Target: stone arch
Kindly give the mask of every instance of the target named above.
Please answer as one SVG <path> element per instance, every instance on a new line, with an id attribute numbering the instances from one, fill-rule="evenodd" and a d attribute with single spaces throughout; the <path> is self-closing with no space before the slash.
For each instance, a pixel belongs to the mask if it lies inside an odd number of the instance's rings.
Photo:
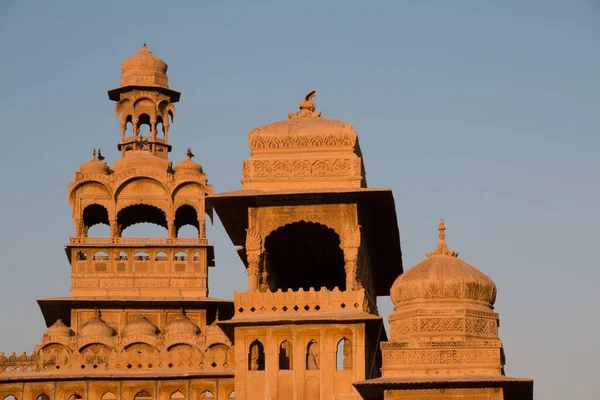
<path id="1" fill-rule="evenodd" d="M 78 183 L 71 189 L 69 193 L 69 197 L 72 201 L 78 193 L 81 193 L 81 189 L 87 185 L 98 185 L 96 186 L 100 191 L 102 193 L 106 193 L 109 199 L 113 199 L 113 193 L 109 185 L 109 179 L 110 178 L 106 177 L 106 182 L 103 182 L 102 177 L 96 176 L 92 179 L 88 178 L 88 179 L 83 180 Z"/>
<path id="2" fill-rule="evenodd" d="M 181 340 L 174 341 L 168 344 L 167 350 L 169 354 L 171 362 L 177 365 L 179 363 L 184 363 L 197 362 L 202 361 L 203 357 L 198 349 L 195 344 L 190 341 L 183 340 L 179 339 Z"/>
<path id="3" fill-rule="evenodd" d="M 5 396 L 2 400 L 19 400 L 16 396 L 12 394 L 9 394 Z"/>
<path id="4" fill-rule="evenodd" d="M 183 204 L 176 209 L 175 214 L 174 222 L 176 237 L 179 233 L 179 231 L 183 226 L 190 225 L 197 229 L 198 237 L 200 233 L 199 226 L 199 220 L 197 210 L 192 206 L 188 204 Z"/>
<path id="5" fill-rule="evenodd" d="M 81 400 L 84 398 L 81 395 L 75 392 L 75 393 L 72 394 L 66 399 L 71 400 Z"/>
<path id="6" fill-rule="evenodd" d="M 257 339 L 251 343 L 249 347 L 248 358 L 248 370 L 253 371 L 261 371 L 265 369 L 265 358 L 264 347 L 262 343 Z"/>
<path id="7" fill-rule="evenodd" d="M 208 390 L 204 390 L 200 395 L 200 399 L 210 399 L 214 398 L 214 394 L 210 391 Z"/>
<path id="8" fill-rule="evenodd" d="M 149 112 L 143 112 L 137 115 L 137 119 L 136 128 L 137 132 L 141 134 L 141 136 L 149 136 L 151 135 L 152 127 L 152 118 Z M 147 126 L 149 131 L 145 135 L 141 132 L 142 126 Z"/>
<path id="9" fill-rule="evenodd" d="M 43 393 L 39 394 L 36 398 L 36 400 L 49 400 L 51 399 L 50 396 L 45 393 Z"/>
<path id="10" fill-rule="evenodd" d="M 121 232 L 133 225 L 141 223 L 151 223 L 162 227 L 168 230 L 167 214 L 164 210 L 154 205 L 145 204 L 135 204 L 129 205 L 120 209 L 117 214 L 117 224 L 120 226 Z"/>
<path id="11" fill-rule="evenodd" d="M 228 398 L 229 399 L 234 399 L 235 397 L 235 390 L 233 390 L 229 393 Z"/>
<path id="12" fill-rule="evenodd" d="M 154 345 L 145 341 L 142 339 L 138 339 L 126 344 L 123 348 L 121 353 L 126 355 L 128 362 L 132 365 L 144 365 L 152 360 L 155 355 L 157 355 L 158 351 Z"/>
<path id="13" fill-rule="evenodd" d="M 230 347 L 225 344 L 221 343 L 211 344 L 206 350 L 205 353 L 205 367 L 216 368 L 227 368 L 228 364 L 229 353 Z"/>
<path id="14" fill-rule="evenodd" d="M 136 393 L 134 397 L 134 400 L 152 400 L 152 395 L 148 391 L 144 389 Z"/>
<path id="15" fill-rule="evenodd" d="M 160 195 L 164 195 L 165 199 L 168 199 L 168 188 L 160 179 L 160 177 L 156 170 L 146 170 L 142 172 L 131 170 L 131 175 L 122 179 L 115 185 L 114 200 L 117 201 L 125 197 L 139 198 L 139 193 L 142 192 L 146 194 Z M 138 187 L 144 185 L 143 189 Z"/>
<path id="16" fill-rule="evenodd" d="M 51 341 L 43 345 L 39 350 L 38 355 L 39 363 L 43 365 L 68 364 L 72 354 L 72 350 L 66 345 L 55 341 Z"/>
<path id="17" fill-rule="evenodd" d="M 79 353 L 82 355 L 82 359 L 84 363 L 91 364 L 95 364 L 108 363 L 112 354 L 114 353 L 114 348 L 106 343 L 98 341 L 93 341 L 95 342 L 85 344 L 79 349 Z"/>
<path id="18" fill-rule="evenodd" d="M 352 357 L 353 359 L 352 346 L 350 340 L 345 337 L 339 340 L 336 349 L 336 371 L 348 370 L 352 370 Z"/>
<path id="19" fill-rule="evenodd" d="M 82 211 L 82 218 L 85 229 L 89 234 L 89 229 L 96 225 L 101 224 L 110 227 L 109 216 L 108 208 L 101 204 L 97 203 L 93 203 L 86 206 Z"/>
<path id="20" fill-rule="evenodd" d="M 289 340 L 284 340 L 279 347 L 279 370 L 293 370 L 293 349 L 292 344 Z"/>
<path id="21" fill-rule="evenodd" d="M 319 370 L 320 366 L 320 353 L 319 344 L 313 339 L 307 344 L 306 361 L 306 370 Z"/>
<path id="22" fill-rule="evenodd" d="M 333 229 L 318 223 L 300 221 L 285 225 L 271 232 L 266 238 L 264 244 L 264 255 L 263 284 L 272 290 L 294 290 L 326 287 L 327 289 L 332 290 L 337 286 L 342 291 L 346 289 L 346 278 L 344 256 L 339 235 Z"/>
<path id="23" fill-rule="evenodd" d="M 107 391 L 101 396 L 101 400 L 116 400 L 116 396 L 113 392 L 109 391 Z"/>
<path id="24" fill-rule="evenodd" d="M 182 391 L 178 390 L 177 390 L 172 393 L 171 394 L 169 398 L 172 400 L 182 400 L 186 398 Z"/>

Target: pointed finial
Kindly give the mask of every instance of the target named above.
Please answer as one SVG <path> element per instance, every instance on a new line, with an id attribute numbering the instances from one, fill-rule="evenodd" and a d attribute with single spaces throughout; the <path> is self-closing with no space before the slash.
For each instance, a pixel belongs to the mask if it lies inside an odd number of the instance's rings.
<path id="1" fill-rule="evenodd" d="M 101 314 L 99 309 L 96 306 L 94 309 L 94 316 L 98 318 L 101 318 Z"/>
<path id="2" fill-rule="evenodd" d="M 219 310 L 217 309 L 215 317 L 215 322 L 218 322 L 219 320 Z"/>
<path id="3" fill-rule="evenodd" d="M 186 316 L 185 311 L 183 307 L 180 307 L 180 311 L 181 315 L 185 317 Z"/>
<path id="4" fill-rule="evenodd" d="M 437 255 L 445 255 L 447 256 L 458 257 L 458 252 L 453 251 L 449 249 L 445 241 L 445 233 L 446 227 L 443 219 L 440 220 L 438 227 L 438 236 L 439 240 L 435 250 L 433 252 L 425 254 L 428 258 Z"/>
<path id="5" fill-rule="evenodd" d="M 188 147 L 186 151 L 186 156 L 191 159 L 192 158 L 194 157 L 194 153 L 193 155 L 191 147 Z"/>
<path id="6" fill-rule="evenodd" d="M 106 158 L 102 155 L 100 147 L 99 149 L 98 147 L 97 155 L 97 159 L 101 161 L 102 161 Z"/>
<path id="7" fill-rule="evenodd" d="M 288 117 L 289 119 L 305 117 L 321 117 L 321 111 L 315 112 L 316 107 L 314 101 L 312 100 L 316 95 L 316 90 L 311 90 L 305 94 L 303 102 L 299 104 L 300 111 L 296 113 L 288 113 Z"/>
<path id="8" fill-rule="evenodd" d="M 96 157 L 96 148 L 94 148 L 93 151 L 93 157 Z"/>

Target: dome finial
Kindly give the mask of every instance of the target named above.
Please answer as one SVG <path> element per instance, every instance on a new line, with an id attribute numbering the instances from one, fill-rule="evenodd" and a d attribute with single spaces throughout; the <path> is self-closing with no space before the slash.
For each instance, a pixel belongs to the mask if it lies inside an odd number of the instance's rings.
<path id="1" fill-rule="evenodd" d="M 215 316 L 215 322 L 218 322 L 219 320 L 219 310 L 217 309 Z"/>
<path id="2" fill-rule="evenodd" d="M 186 152 L 186 156 L 191 159 L 192 158 L 194 157 L 194 153 L 193 155 L 191 147 L 188 147 Z"/>
<path id="3" fill-rule="evenodd" d="M 445 226 L 444 219 L 440 219 L 438 227 L 438 236 L 439 240 L 435 250 L 433 252 L 425 254 L 428 258 L 432 256 L 439 255 L 443 255 L 455 257 L 458 257 L 458 252 L 453 251 L 449 249 L 445 241 L 445 232 L 446 228 Z"/>
<path id="4" fill-rule="evenodd" d="M 321 117 L 321 111 L 315 111 L 316 107 L 314 101 L 312 100 L 316 95 L 316 90 L 311 90 L 305 94 L 304 101 L 299 104 L 300 111 L 296 113 L 288 113 L 288 118 L 291 119 L 295 118 L 312 117 Z"/>

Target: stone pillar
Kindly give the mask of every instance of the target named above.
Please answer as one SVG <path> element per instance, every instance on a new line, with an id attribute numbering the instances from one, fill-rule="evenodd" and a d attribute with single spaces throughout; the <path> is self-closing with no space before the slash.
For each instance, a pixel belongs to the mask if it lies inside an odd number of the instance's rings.
<path id="1" fill-rule="evenodd" d="M 257 291 L 259 288 L 259 273 L 260 251 L 251 251 L 247 253 L 248 267 L 247 271 L 248 275 L 248 291 Z"/>
<path id="2" fill-rule="evenodd" d="M 358 248 L 350 247 L 351 248 L 346 247 L 344 250 L 345 272 L 346 276 L 346 290 L 357 290 L 357 283 L 356 279 L 357 273 L 357 268 Z"/>
<path id="3" fill-rule="evenodd" d="M 172 220 L 168 222 L 168 237 L 172 239 L 176 238 L 176 228 L 173 220 Z"/>
<path id="4" fill-rule="evenodd" d="M 150 123 L 152 142 L 156 141 L 157 132 L 156 131 L 156 119 L 151 119 Z"/>
<path id="5" fill-rule="evenodd" d="M 121 235 L 121 228 L 116 219 L 113 219 L 109 221 L 110 231 L 110 236 L 114 238 L 115 237 L 120 237 Z"/>

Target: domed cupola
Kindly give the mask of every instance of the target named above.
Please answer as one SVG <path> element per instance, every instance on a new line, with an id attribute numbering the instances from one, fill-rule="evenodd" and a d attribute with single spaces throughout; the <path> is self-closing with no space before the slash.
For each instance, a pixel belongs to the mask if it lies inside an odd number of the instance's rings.
<path id="1" fill-rule="evenodd" d="M 458 258 L 459 253 L 449 250 L 445 242 L 445 222 L 441 220 L 438 228 L 439 232 L 439 241 L 435 250 L 427 255 L 427 259 L 416 265 L 397 278 L 393 284 L 390 293 L 395 311 L 401 306 L 431 302 L 441 302 L 450 303 L 455 302 L 470 303 L 492 308 L 496 297 L 496 287 L 493 281 L 481 271 Z"/>
<path id="2" fill-rule="evenodd" d="M 189 147 L 186 153 L 186 158 L 179 163 L 175 165 L 174 169 L 176 176 L 178 175 L 191 174 L 200 175 L 203 173 L 203 169 L 201 165 L 192 160 L 194 155 Z"/>
<path id="3" fill-rule="evenodd" d="M 164 331 L 164 335 L 190 335 L 194 336 L 200 334 L 200 328 L 189 319 L 182 312 L 177 316 L 165 326 Z"/>
<path id="4" fill-rule="evenodd" d="M 127 324 L 124 329 L 122 336 L 124 337 L 142 335 L 153 336 L 157 336 L 157 327 L 149 321 L 144 316 L 140 315 L 136 315 L 133 321 Z"/>
<path id="5" fill-rule="evenodd" d="M 96 311 L 96 315 L 82 325 L 79 331 L 79 336 L 96 336 L 111 337 L 115 335 L 115 331 L 101 319 L 99 311 Z"/>
<path id="6" fill-rule="evenodd" d="M 95 148 L 93 151 L 93 157 L 89 161 L 85 163 L 80 166 L 80 172 L 86 174 L 103 174 L 107 175 L 110 174 L 110 170 L 109 166 L 105 162 L 100 150 L 99 148 L 97 154 Z"/>
<path id="7" fill-rule="evenodd" d="M 168 80 L 167 73 L 168 65 L 162 59 L 157 56 L 147 48 L 145 43 L 138 52 L 124 60 L 121 66 L 122 70 L 121 81 L 121 87 L 126 86 L 156 86 L 168 88 Z"/>
<path id="8" fill-rule="evenodd" d="M 222 330 L 218 325 L 219 319 L 218 310 L 215 317 L 215 319 L 212 324 L 208 325 L 205 332 L 206 342 L 206 346 L 210 346 L 214 344 L 225 344 L 230 345 L 230 341 Z"/>
<path id="9" fill-rule="evenodd" d="M 57 319 L 56 322 L 45 331 L 45 335 L 49 337 L 68 337 L 72 336 L 73 332 L 72 331 L 69 327 L 65 325 L 61 319 Z"/>

